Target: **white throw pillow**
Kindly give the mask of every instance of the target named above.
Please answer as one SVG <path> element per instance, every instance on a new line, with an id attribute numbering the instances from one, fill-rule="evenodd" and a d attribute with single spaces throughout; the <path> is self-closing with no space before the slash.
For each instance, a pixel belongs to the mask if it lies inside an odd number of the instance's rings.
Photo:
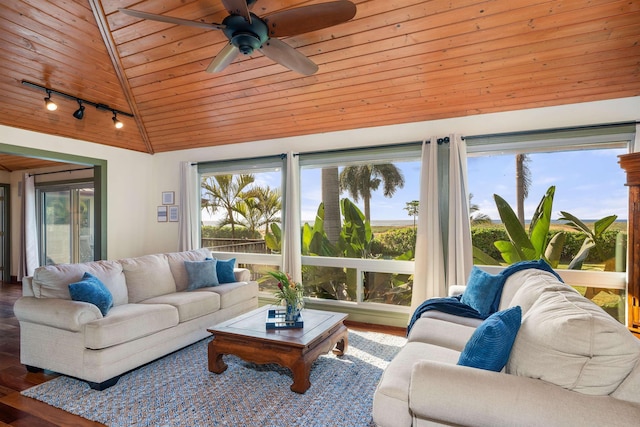
<path id="1" fill-rule="evenodd" d="M 614 391 L 630 372 L 640 356 L 640 342 L 621 324 L 593 303 L 575 292 L 568 290 L 550 291 L 543 292 L 524 316 L 506 368 L 506 373 L 540 379 L 567 389 L 591 395 L 607 395 Z"/>

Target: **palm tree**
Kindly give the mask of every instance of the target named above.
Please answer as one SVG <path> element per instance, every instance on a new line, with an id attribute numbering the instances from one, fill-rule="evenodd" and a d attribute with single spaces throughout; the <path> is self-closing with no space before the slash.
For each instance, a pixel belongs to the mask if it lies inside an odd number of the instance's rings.
<path id="1" fill-rule="evenodd" d="M 469 203 L 470 225 L 473 226 L 483 224 L 491 224 L 491 218 L 487 215 L 479 212 L 480 208 L 477 204 L 471 203 L 471 199 L 473 198 L 473 194 L 471 192 L 469 195 Z"/>
<path id="2" fill-rule="evenodd" d="M 516 200 L 517 204 L 516 208 L 519 221 L 524 226 L 525 222 L 524 213 L 524 201 L 528 196 L 531 183 L 531 172 L 528 166 L 530 159 L 527 154 L 516 154 Z"/>
<path id="3" fill-rule="evenodd" d="M 262 216 L 260 212 L 257 208 L 258 203 L 256 198 L 245 198 L 243 201 L 235 206 L 234 210 L 240 217 L 237 222 L 240 225 L 250 231 L 252 238 L 256 234 L 262 223 Z"/>
<path id="4" fill-rule="evenodd" d="M 392 197 L 397 188 L 402 188 L 404 185 L 404 178 L 400 170 L 395 165 L 388 163 L 383 164 L 377 164 L 357 166 L 350 166 L 343 169 L 339 176 L 340 190 L 346 190 L 357 203 L 361 197 L 363 199 L 365 219 L 370 223 L 370 202 L 372 191 L 376 191 L 382 182 L 383 186 L 383 195 L 386 197 Z"/>
<path id="5" fill-rule="evenodd" d="M 226 213 L 226 217 L 222 220 L 221 225 L 229 224 L 231 227 L 231 235 L 235 238 L 235 226 L 237 222 L 233 213 L 238 211 L 240 204 L 244 202 L 245 194 L 244 190 L 250 184 L 254 182 L 255 178 L 253 174 L 243 174 L 235 175 L 227 174 L 225 175 L 215 175 L 207 177 L 203 180 L 201 186 L 205 191 L 204 198 L 208 200 L 208 206 L 214 206 L 216 210 L 221 207 Z"/>
<path id="6" fill-rule="evenodd" d="M 272 189 L 268 186 L 258 186 L 249 191 L 247 195 L 251 197 L 252 204 L 252 208 L 258 212 L 259 221 L 259 225 L 265 227 L 265 235 L 269 232 L 271 223 L 281 221 L 278 215 L 281 211 L 282 207 L 281 193 L 280 189 Z"/>
<path id="7" fill-rule="evenodd" d="M 419 213 L 419 202 L 418 200 L 414 200 L 410 202 L 406 202 L 406 207 L 404 208 L 408 213 L 408 215 L 413 217 L 413 227 L 415 231 L 416 225 L 416 218 Z"/>

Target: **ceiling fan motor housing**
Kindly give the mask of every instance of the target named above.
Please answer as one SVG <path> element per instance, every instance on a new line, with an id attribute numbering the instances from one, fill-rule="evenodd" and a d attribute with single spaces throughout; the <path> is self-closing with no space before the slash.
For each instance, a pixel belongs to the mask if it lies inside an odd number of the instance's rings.
<path id="1" fill-rule="evenodd" d="M 268 34 L 268 28 L 264 21 L 251 12 L 251 23 L 247 22 L 242 16 L 233 14 L 228 16 L 221 23 L 227 27 L 222 30 L 232 44 L 237 47 L 240 52 L 246 55 L 251 54 L 254 50 L 258 49 L 269 39 Z"/>

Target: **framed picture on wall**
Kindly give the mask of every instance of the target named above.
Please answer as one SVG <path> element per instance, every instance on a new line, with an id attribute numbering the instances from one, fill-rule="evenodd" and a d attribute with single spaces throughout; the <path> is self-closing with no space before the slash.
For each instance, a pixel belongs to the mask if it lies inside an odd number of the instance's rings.
<path id="1" fill-rule="evenodd" d="M 168 209 L 168 214 L 169 222 L 178 222 L 179 214 L 178 206 L 169 206 Z"/>
<path id="2" fill-rule="evenodd" d="M 168 191 L 166 192 L 162 192 L 162 204 L 165 205 L 173 205 L 175 202 L 174 192 L 172 191 Z"/>
<path id="3" fill-rule="evenodd" d="M 157 222 L 167 222 L 167 206 L 158 206 L 157 209 Z"/>

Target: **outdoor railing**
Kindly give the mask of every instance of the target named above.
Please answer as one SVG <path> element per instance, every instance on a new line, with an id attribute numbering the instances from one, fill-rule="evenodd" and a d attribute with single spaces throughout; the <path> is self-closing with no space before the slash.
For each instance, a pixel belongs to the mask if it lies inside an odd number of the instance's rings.
<path id="1" fill-rule="evenodd" d="M 211 251 L 218 252 L 231 252 L 238 253 L 236 252 L 249 253 L 260 253 L 265 254 L 270 252 L 267 247 L 264 239 L 245 239 L 223 238 L 201 238 L 201 247 L 210 249 Z"/>

